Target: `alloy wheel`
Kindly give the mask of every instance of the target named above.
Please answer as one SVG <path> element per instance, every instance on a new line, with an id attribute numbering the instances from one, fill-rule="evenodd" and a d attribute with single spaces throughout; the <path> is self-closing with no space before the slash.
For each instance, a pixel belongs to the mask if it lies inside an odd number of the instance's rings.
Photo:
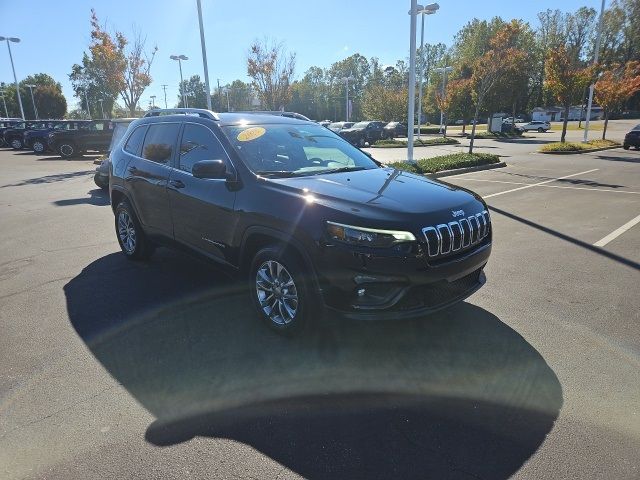
<path id="1" fill-rule="evenodd" d="M 22 147 L 22 143 L 20 140 L 16 139 L 13 139 L 10 144 L 13 149 L 21 149 Z"/>
<path id="2" fill-rule="evenodd" d="M 60 152 L 65 156 L 69 156 L 73 155 L 74 151 L 73 147 L 72 146 L 67 144 L 64 144 L 60 146 Z"/>
<path id="3" fill-rule="evenodd" d="M 297 289 L 294 281 L 288 270 L 281 264 L 273 259 L 265 262 L 258 268 L 255 281 L 256 291 L 259 303 L 264 313 L 277 325 L 286 325 L 291 323 L 294 319 L 298 310 L 299 302 Z"/>
<path id="4" fill-rule="evenodd" d="M 37 153 L 41 153 L 44 152 L 45 148 L 43 143 L 40 141 L 35 141 L 32 146 L 33 151 Z"/>
<path id="5" fill-rule="evenodd" d="M 133 254 L 136 247 L 136 235 L 135 226 L 131 217 L 127 211 L 120 211 L 118 215 L 118 235 L 123 248 L 127 254 Z"/>

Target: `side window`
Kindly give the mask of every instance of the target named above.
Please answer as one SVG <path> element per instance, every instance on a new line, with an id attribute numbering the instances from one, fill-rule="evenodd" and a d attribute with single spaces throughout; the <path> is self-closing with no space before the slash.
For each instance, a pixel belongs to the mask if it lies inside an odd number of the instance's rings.
<path id="1" fill-rule="evenodd" d="M 104 129 L 104 124 L 102 123 L 95 123 L 93 129 L 94 129 L 98 131 L 103 131 Z"/>
<path id="2" fill-rule="evenodd" d="M 143 142 L 147 127 L 145 126 L 141 126 L 136 128 L 127 141 L 125 145 L 124 150 L 133 155 L 140 156 L 141 147 Z"/>
<path id="3" fill-rule="evenodd" d="M 142 150 L 142 157 L 148 160 L 160 163 L 166 163 L 171 159 L 178 135 L 180 125 L 177 123 L 161 123 L 150 125 L 146 136 L 144 142 Z"/>
<path id="4" fill-rule="evenodd" d="M 184 128 L 181 141 L 179 156 L 178 169 L 191 173 L 193 164 L 202 160 L 224 160 L 228 165 L 227 156 L 221 144 L 211 131 L 206 127 L 199 125 L 187 123 Z"/>

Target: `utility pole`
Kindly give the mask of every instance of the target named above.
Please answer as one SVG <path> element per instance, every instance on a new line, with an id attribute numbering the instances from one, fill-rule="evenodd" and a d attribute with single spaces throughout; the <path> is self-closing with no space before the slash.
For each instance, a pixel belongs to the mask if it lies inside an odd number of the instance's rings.
<path id="1" fill-rule="evenodd" d="M 600 17 L 599 18 L 594 58 L 593 64 L 596 65 L 598 61 L 599 53 L 601 42 L 603 22 L 603 16 L 605 5 L 605 0 L 602 0 L 601 5 Z M 585 122 L 585 126 L 583 140 L 586 143 L 588 139 L 588 133 L 593 99 L 594 89 L 595 86 L 593 82 L 590 86 L 588 99 L 587 112 Z"/>
<path id="2" fill-rule="evenodd" d="M 346 92 L 345 94 L 346 100 L 345 107 L 345 113 L 346 121 L 349 122 L 350 113 L 349 92 L 349 81 L 353 81 L 356 79 L 351 75 L 349 75 L 349 76 L 341 78 L 340 80 L 344 82 L 345 82 L 345 87 Z"/>
<path id="3" fill-rule="evenodd" d="M 156 108 L 155 105 L 155 101 L 156 95 L 152 95 L 150 96 L 152 104 L 152 108 Z"/>
<path id="4" fill-rule="evenodd" d="M 164 97 L 165 109 L 167 109 L 167 102 L 166 89 L 168 85 L 164 84 L 163 83 L 162 87 L 164 91 Z"/>
<path id="5" fill-rule="evenodd" d="M 218 95 L 218 108 L 222 105 L 221 88 L 220 83 L 220 79 L 217 79 Z"/>

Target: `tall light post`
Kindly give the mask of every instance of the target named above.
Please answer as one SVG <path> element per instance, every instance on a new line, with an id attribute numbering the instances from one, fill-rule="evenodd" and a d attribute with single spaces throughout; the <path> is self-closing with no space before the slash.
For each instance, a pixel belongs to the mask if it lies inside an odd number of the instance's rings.
<path id="1" fill-rule="evenodd" d="M 104 99 L 100 98 L 98 101 L 100 105 L 102 117 L 102 119 L 106 119 L 103 106 Z"/>
<path id="2" fill-rule="evenodd" d="M 416 62 L 416 32 L 418 7 L 417 0 L 411 0 L 411 8 L 409 12 L 410 20 L 410 59 L 409 74 L 408 97 L 408 137 L 407 162 L 414 162 L 413 156 L 414 142 L 415 116 L 415 90 L 416 70 L 415 66 Z"/>
<path id="3" fill-rule="evenodd" d="M 24 110 L 23 107 L 18 83 L 13 61 L 12 54 L 10 46 L 10 42 L 19 43 L 20 39 L 16 37 L 8 37 L 0 36 L 0 41 L 4 41 L 6 40 L 10 58 L 16 89 L 16 91 L 22 119 L 25 120 Z"/>
<path id="4" fill-rule="evenodd" d="M 601 8 L 598 25 L 598 29 L 593 64 L 596 65 L 598 61 L 599 53 L 601 42 L 603 22 L 603 16 L 605 5 L 605 0 L 602 0 L 601 4 Z M 585 127 L 584 132 L 583 141 L 587 143 L 588 137 L 588 133 L 593 99 L 594 89 L 595 86 L 593 82 L 590 86 L 589 93 L 585 123 Z"/>
<path id="5" fill-rule="evenodd" d="M 438 3 L 433 3 L 422 7 L 418 5 L 418 12 L 421 16 L 421 47 L 420 45 L 421 58 L 423 58 L 424 52 L 423 53 L 424 45 L 424 34 L 425 16 L 435 14 L 439 7 Z M 421 131 L 422 109 L 423 83 L 424 71 L 424 62 L 419 62 L 420 70 L 418 74 L 419 78 L 418 107 L 418 131 L 417 135 L 419 141 L 420 139 Z"/>
<path id="6" fill-rule="evenodd" d="M 205 82 L 207 93 L 207 109 L 212 110 L 208 69 L 205 41 L 202 15 L 201 0 L 197 0 L 197 6 L 199 21 L 200 36 L 204 70 Z"/>
<path id="7" fill-rule="evenodd" d="M 181 65 L 182 60 L 188 60 L 188 57 L 184 55 L 172 55 L 171 54 L 170 59 L 178 61 L 180 74 L 180 90 L 182 97 L 182 99 L 183 107 L 188 108 L 186 93 L 184 92 L 183 77 Z"/>
<path id="8" fill-rule="evenodd" d="M 164 93 L 164 97 L 165 109 L 167 109 L 167 102 L 166 89 L 168 85 L 167 84 L 163 84 L 162 86 Z"/>
<path id="9" fill-rule="evenodd" d="M 349 81 L 353 81 L 356 79 L 351 75 L 342 78 L 339 80 L 345 82 L 346 90 L 346 104 L 345 102 L 346 111 L 345 109 L 346 115 L 346 120 L 348 123 L 350 115 L 349 94 Z"/>
<path id="10" fill-rule="evenodd" d="M 436 68 L 433 70 L 438 73 L 442 73 L 443 75 L 442 89 L 441 92 L 443 98 L 444 98 L 446 89 L 446 84 L 447 74 L 453 70 L 453 67 L 449 66 L 442 67 Z M 446 129 L 444 125 L 444 113 L 442 109 L 441 110 L 440 133 L 443 133 Z"/>
<path id="11" fill-rule="evenodd" d="M 152 95 L 150 96 L 152 103 L 152 108 L 154 108 L 155 110 L 156 106 L 155 108 L 155 103 L 156 95 Z"/>
<path id="12" fill-rule="evenodd" d="M 24 85 L 30 90 L 30 95 L 32 99 L 32 104 L 34 109 L 35 119 L 38 120 L 38 113 L 33 93 L 33 88 L 36 88 L 37 86 L 38 85 L 30 84 L 26 84 L 28 85 Z"/>

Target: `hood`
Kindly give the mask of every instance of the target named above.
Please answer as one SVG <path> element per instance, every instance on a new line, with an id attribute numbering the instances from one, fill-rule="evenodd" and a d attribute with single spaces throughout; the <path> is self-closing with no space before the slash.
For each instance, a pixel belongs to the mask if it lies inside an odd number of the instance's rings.
<path id="1" fill-rule="evenodd" d="M 462 209 L 469 215 L 481 212 L 485 207 L 479 196 L 467 190 L 402 171 L 389 168 L 376 168 L 370 170 L 268 180 L 271 188 L 278 189 L 297 195 L 313 195 L 315 202 L 348 215 L 377 220 L 389 225 L 410 223 L 424 226 L 453 220 L 452 211 Z"/>

